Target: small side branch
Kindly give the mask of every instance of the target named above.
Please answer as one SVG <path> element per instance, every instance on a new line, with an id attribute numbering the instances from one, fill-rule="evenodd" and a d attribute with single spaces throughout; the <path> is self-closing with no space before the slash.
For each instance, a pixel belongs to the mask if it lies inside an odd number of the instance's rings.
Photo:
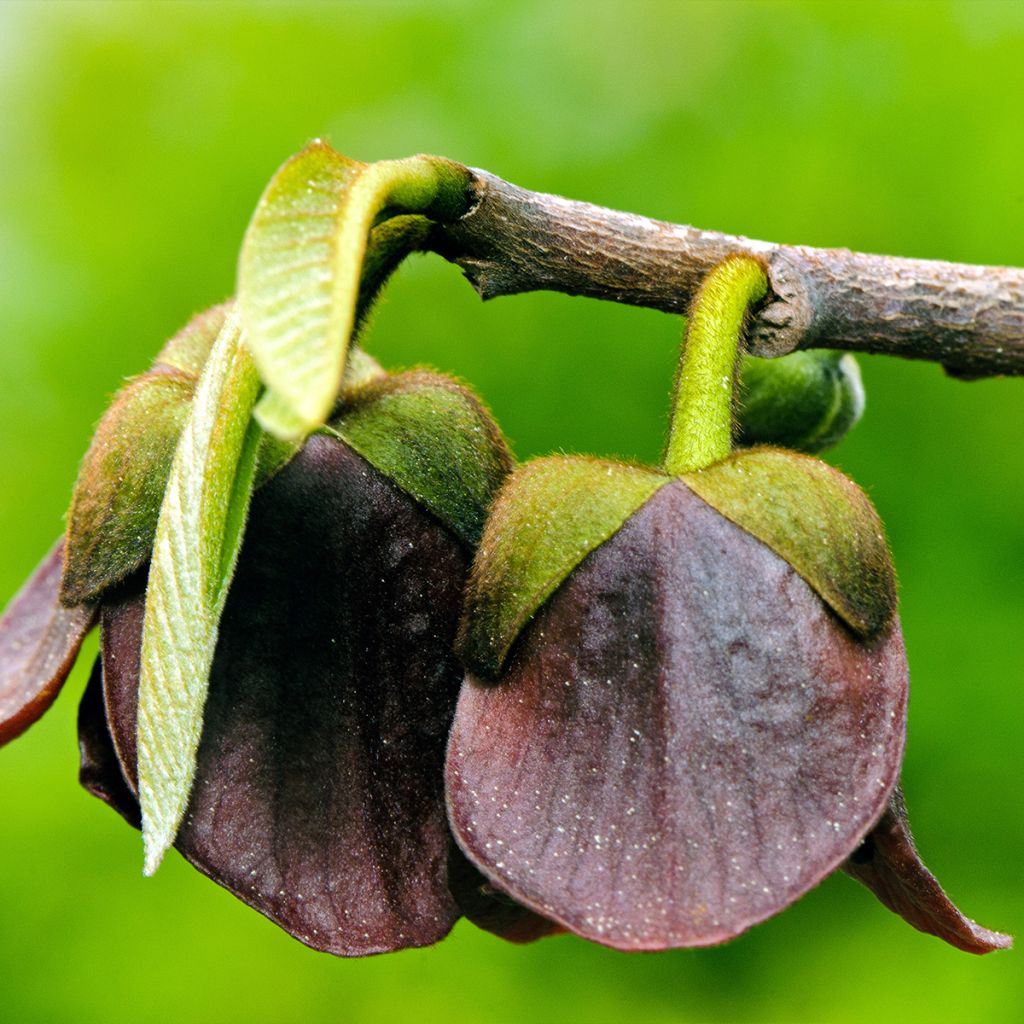
<path id="1" fill-rule="evenodd" d="M 966 378 L 1024 374 L 1024 270 L 864 254 L 844 250 L 775 244 L 669 223 L 523 189 L 483 171 L 474 171 L 475 207 L 461 220 L 435 229 L 427 246 L 459 266 L 483 299 L 536 290 L 552 290 L 684 314 L 705 274 L 730 253 L 749 253 L 766 260 L 771 291 L 752 324 L 749 350 L 761 356 L 779 356 L 799 348 L 826 347 L 937 361 L 953 375 Z"/>

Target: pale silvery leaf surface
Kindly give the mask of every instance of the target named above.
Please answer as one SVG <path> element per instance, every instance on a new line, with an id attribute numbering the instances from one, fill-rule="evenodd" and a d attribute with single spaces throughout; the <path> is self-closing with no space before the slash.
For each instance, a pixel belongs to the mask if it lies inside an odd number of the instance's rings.
<path id="1" fill-rule="evenodd" d="M 251 492 L 260 431 L 250 416 L 259 386 L 257 372 L 244 345 L 237 315 L 233 311 L 226 319 L 202 375 L 187 423 L 178 444 L 157 526 L 147 590 L 139 694 L 139 790 L 146 852 L 145 871 L 151 875 L 173 841 L 188 802 L 219 621 L 239 546 Z"/>

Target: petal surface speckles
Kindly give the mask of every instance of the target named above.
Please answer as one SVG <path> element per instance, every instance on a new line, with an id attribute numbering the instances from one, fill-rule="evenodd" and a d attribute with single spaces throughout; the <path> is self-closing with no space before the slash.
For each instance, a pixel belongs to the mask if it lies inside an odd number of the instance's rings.
<path id="1" fill-rule="evenodd" d="M 197 868 L 311 947 L 341 955 L 362 955 L 433 943 L 448 933 L 459 913 L 446 881 L 451 840 L 445 817 L 442 780 L 445 743 L 462 674 L 451 652 L 469 558 L 463 546 L 413 500 L 340 441 L 318 435 L 253 498 L 249 525 L 220 629 L 190 803 L 175 845 Z M 108 598 L 103 619 L 104 682 L 109 726 L 125 773 L 134 783 L 136 710 L 142 595 L 138 588 Z"/>
<path id="2" fill-rule="evenodd" d="M 463 686 L 449 748 L 447 775 L 449 815 L 463 851 L 501 891 L 580 935 L 623 950 L 651 950 L 721 943 L 783 909 L 841 864 L 877 820 L 897 779 L 904 739 L 908 675 L 901 635 L 896 624 L 870 642 L 857 639 L 792 567 L 762 543 L 715 511 L 678 481 L 660 488 L 613 537 L 588 555 L 522 632 L 499 682 L 491 686 L 469 679 Z"/>

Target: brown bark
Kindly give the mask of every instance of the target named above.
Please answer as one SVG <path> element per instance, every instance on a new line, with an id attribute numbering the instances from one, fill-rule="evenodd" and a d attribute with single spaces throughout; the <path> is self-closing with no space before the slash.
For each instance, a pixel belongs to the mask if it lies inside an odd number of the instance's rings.
<path id="1" fill-rule="evenodd" d="M 474 171 L 475 206 L 462 220 L 435 228 L 427 246 L 459 266 L 483 299 L 535 290 L 550 290 L 684 313 L 706 271 L 730 252 L 749 252 L 766 260 L 772 290 L 752 323 L 748 347 L 757 355 L 779 356 L 799 348 L 827 347 L 937 361 L 954 375 L 967 378 L 1024 374 L 1024 269 L 959 264 L 763 242 L 651 219 L 523 189 L 483 171 Z"/>

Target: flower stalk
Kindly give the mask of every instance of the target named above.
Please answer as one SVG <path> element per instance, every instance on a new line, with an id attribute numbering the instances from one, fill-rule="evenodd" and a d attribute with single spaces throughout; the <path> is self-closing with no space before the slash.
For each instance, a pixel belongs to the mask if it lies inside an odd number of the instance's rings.
<path id="1" fill-rule="evenodd" d="M 748 310 L 766 296 L 767 277 L 763 264 L 750 256 L 738 255 L 726 259 L 709 273 L 698 294 L 689 316 L 677 380 L 674 407 L 664 461 L 664 470 L 672 476 L 694 472 L 728 456 L 732 448 L 733 403 L 736 369 L 743 327 Z"/>

